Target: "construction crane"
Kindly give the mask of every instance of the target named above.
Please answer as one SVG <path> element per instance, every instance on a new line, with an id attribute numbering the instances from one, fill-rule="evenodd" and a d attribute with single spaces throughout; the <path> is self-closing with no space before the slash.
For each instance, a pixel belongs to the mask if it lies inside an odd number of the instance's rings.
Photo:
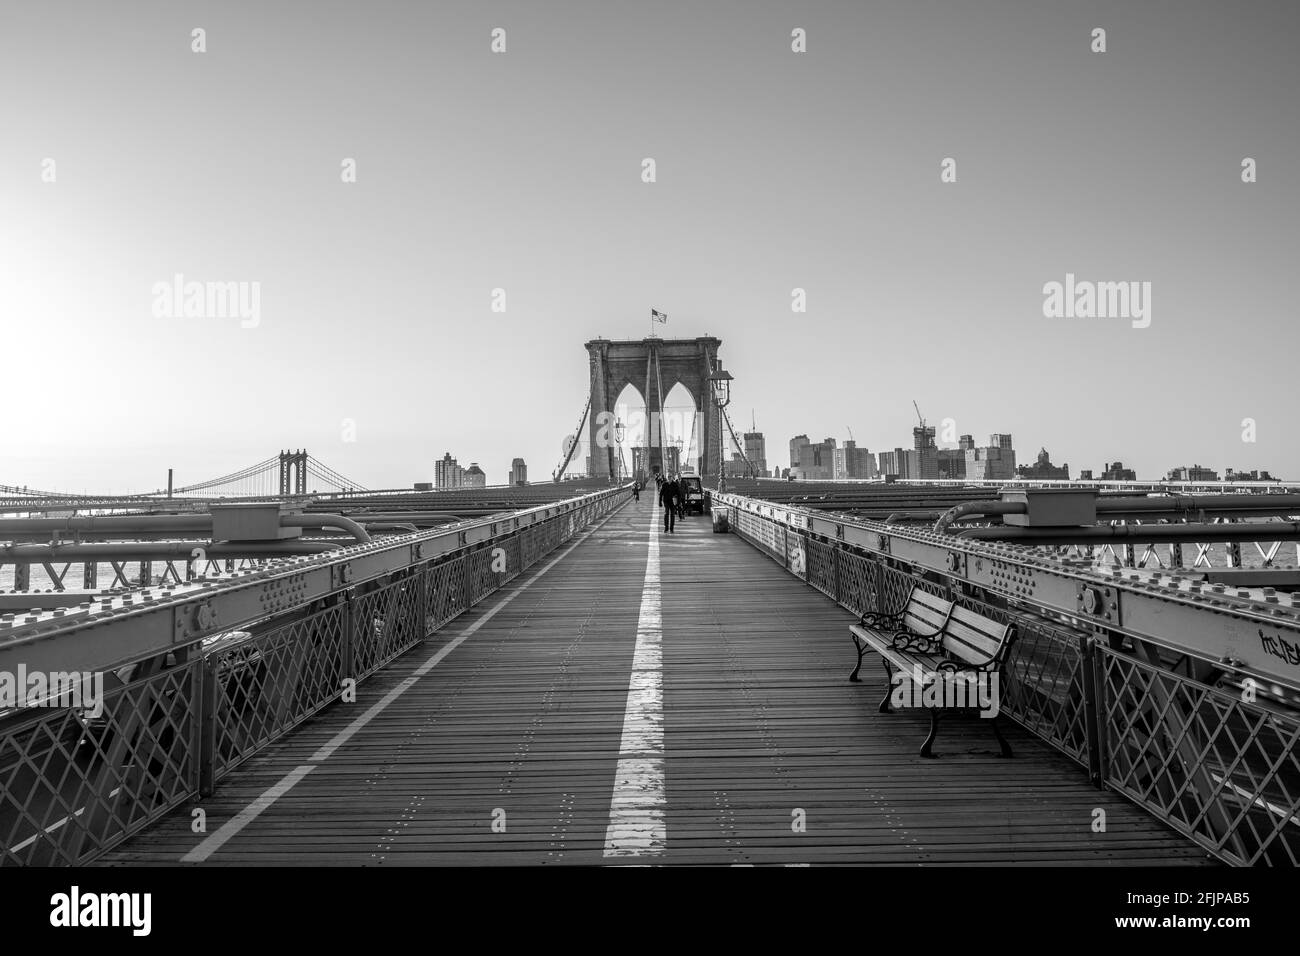
<path id="1" fill-rule="evenodd" d="M 921 428 L 924 429 L 926 425 L 925 419 L 920 412 L 919 407 L 915 399 L 913 399 L 913 404 L 916 411 Z"/>
<path id="2" fill-rule="evenodd" d="M 849 440 L 856 443 L 852 431 L 851 427 L 847 426 L 846 427 L 848 431 Z"/>

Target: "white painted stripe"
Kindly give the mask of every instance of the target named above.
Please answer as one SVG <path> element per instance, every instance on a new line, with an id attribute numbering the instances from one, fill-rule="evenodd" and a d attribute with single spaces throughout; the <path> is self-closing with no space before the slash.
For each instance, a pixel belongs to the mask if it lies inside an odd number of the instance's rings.
<path id="1" fill-rule="evenodd" d="M 662 663 L 662 625 L 657 508 L 651 507 L 647 563 L 617 768 L 615 776 L 604 857 L 631 857 L 661 854 L 666 851 L 666 806 Z"/>
<path id="2" fill-rule="evenodd" d="M 208 836 L 193 849 L 181 857 L 181 862 L 192 863 L 203 862 L 288 791 L 316 767 L 312 765 L 300 765 L 269 789 L 216 831 Z"/>
<path id="3" fill-rule="evenodd" d="M 380 712 L 431 670 L 458 646 L 471 636 L 517 596 L 525 591 L 580 544 L 617 514 L 616 510 L 577 537 L 572 543 L 520 586 L 507 594 L 482 617 L 476 620 L 457 637 L 432 655 L 414 671 L 412 676 L 405 679 L 309 758 L 313 763 L 299 766 L 183 857 L 180 862 L 202 862 L 233 837 L 297 783 Z"/>

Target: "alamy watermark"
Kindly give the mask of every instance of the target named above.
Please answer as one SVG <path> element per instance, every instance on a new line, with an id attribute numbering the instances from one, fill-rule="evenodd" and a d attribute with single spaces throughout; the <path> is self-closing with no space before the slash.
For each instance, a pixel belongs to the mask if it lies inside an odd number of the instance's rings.
<path id="1" fill-rule="evenodd" d="M 914 664 L 911 673 L 899 670 L 894 671 L 891 678 L 890 706 L 901 708 L 960 708 L 977 709 L 984 718 L 996 717 L 1000 709 L 999 676 L 998 672 L 934 670 L 927 671 L 918 664 Z"/>
<path id="2" fill-rule="evenodd" d="M 147 892 L 127 892 L 117 893 L 84 891 L 74 884 L 67 893 L 55 893 L 50 900 L 51 910 L 49 920 L 51 926 L 58 928 L 83 928 L 87 927 L 110 928 L 129 928 L 136 937 L 151 935 L 152 894 Z"/>
<path id="3" fill-rule="evenodd" d="M 1051 281 L 1043 285 L 1043 315 L 1048 318 L 1116 318 L 1131 319 L 1133 328 L 1147 328 L 1151 321 L 1151 281 L 1094 282 L 1076 279 L 1074 273 L 1066 273 L 1065 282 Z"/>
<path id="4" fill-rule="evenodd" d="M 256 328 L 260 323 L 260 282 L 236 281 L 212 282 L 186 281 L 182 274 L 176 273 L 171 282 L 159 281 L 152 286 L 153 301 L 152 314 L 157 318 L 238 318 L 242 328 Z"/>
<path id="5" fill-rule="evenodd" d="M 0 712 L 17 709 L 38 707 L 82 710 L 87 717 L 98 718 L 104 712 L 103 672 L 53 671 L 28 670 L 25 664 L 19 664 L 16 672 L 0 671 Z"/>

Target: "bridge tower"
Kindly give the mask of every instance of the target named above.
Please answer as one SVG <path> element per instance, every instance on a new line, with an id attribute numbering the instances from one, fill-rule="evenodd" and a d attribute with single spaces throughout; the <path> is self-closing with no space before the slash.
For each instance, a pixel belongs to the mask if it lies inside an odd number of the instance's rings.
<path id="1" fill-rule="evenodd" d="M 302 450 L 296 451 L 281 451 L 279 457 L 279 493 L 281 497 L 306 494 L 307 466 L 308 453 Z"/>
<path id="2" fill-rule="evenodd" d="M 627 384 L 637 388 L 646 403 L 646 439 L 649 470 L 662 469 L 666 460 L 662 416 L 664 397 L 680 382 L 691 392 L 695 405 L 695 440 L 688 443 L 700 449 L 700 476 L 716 478 L 719 470 L 720 415 L 713 401 L 709 377 L 715 368 L 720 339 L 706 336 L 689 339 L 662 339 L 654 337 L 630 341 L 593 340 L 586 343 L 589 356 L 591 400 L 588 422 L 591 456 L 591 477 L 608 477 L 616 473 L 617 447 L 613 439 L 614 403 Z"/>

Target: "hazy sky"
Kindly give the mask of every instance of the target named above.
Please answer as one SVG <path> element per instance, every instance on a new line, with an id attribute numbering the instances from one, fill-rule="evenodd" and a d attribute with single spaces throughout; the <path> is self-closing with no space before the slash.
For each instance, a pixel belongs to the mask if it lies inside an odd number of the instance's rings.
<path id="1" fill-rule="evenodd" d="M 0 484 L 114 491 L 198 481 L 298 446 L 371 488 L 432 480 L 432 462 L 446 450 L 501 483 L 515 455 L 540 479 L 554 467 L 586 397 L 586 339 L 643 337 L 651 306 L 670 313 L 666 336 L 720 336 L 739 425 L 754 407 L 772 461 L 783 462 L 790 435 L 855 437 L 873 451 L 910 443 L 913 397 L 932 424 L 952 417 L 958 433 L 1012 432 L 1022 461 L 1044 446 L 1076 470 L 1121 458 L 1148 478 L 1179 464 L 1262 468 L 1300 479 L 1294 383 L 1300 348 L 1294 281 L 1300 190 L 1300 3 L 835 2 L 17 3 L 0 6 L 0 395 Z M 1138 330 L 1126 319 L 1045 319 L 1043 286 L 1070 273 L 1082 280 L 1151 282 L 1151 326 Z M 180 273 L 186 280 L 260 282 L 260 319 L 155 317 L 153 286 Z M 1258 161 L 1258 183 L 1241 182 L 1242 158 Z M 943 158 L 956 159 L 957 182 L 939 182 Z M 1107 52 L 1091 53 L 1093 27 L 1106 29 Z M 791 52 L 793 28 L 807 30 L 807 53 Z M 191 52 L 192 29 L 206 29 L 207 53 Z M 490 52 L 494 27 L 506 30 L 507 53 Z M 791 312 L 793 288 L 806 289 L 807 313 Z M 506 289 L 507 312 L 491 311 L 493 288 Z M 343 159 L 356 159 L 357 182 L 341 182 Z M 1242 442 L 1242 419 L 1256 420 L 1257 442 Z M 641 181 L 645 157 L 657 161 L 657 182 Z"/>

